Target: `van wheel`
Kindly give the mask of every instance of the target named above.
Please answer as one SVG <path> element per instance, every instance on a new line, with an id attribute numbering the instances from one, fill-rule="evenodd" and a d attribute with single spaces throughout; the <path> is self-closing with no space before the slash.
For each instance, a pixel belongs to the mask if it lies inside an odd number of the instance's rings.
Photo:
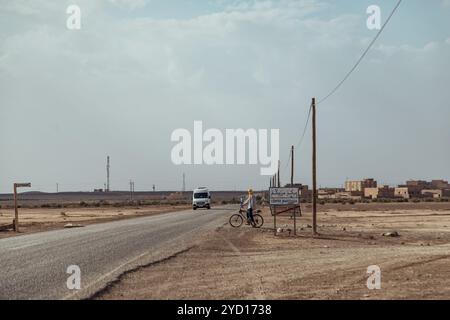
<path id="1" fill-rule="evenodd" d="M 210 205 L 208 205 L 207 207 L 208 211 L 210 209 Z"/>
<path id="2" fill-rule="evenodd" d="M 193 207 L 193 210 L 196 210 L 197 208 L 198 207 Z"/>

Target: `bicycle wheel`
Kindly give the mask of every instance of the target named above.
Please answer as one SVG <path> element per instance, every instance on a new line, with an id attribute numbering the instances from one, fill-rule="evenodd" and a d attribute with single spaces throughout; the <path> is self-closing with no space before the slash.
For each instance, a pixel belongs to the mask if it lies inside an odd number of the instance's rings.
<path id="1" fill-rule="evenodd" d="M 229 221 L 230 225 L 235 228 L 240 227 L 243 223 L 244 220 L 243 219 L 241 215 L 237 214 L 233 214 L 230 218 Z"/>
<path id="2" fill-rule="evenodd" d="M 256 214 L 253 216 L 255 223 L 255 227 L 258 228 L 262 227 L 263 223 L 264 225 L 264 220 L 262 216 L 258 214 Z"/>

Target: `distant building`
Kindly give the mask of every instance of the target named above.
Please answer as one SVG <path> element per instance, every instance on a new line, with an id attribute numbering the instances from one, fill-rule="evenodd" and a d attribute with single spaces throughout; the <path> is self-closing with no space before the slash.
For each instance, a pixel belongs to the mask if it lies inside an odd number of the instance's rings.
<path id="1" fill-rule="evenodd" d="M 422 190 L 423 190 L 421 186 L 415 186 L 409 185 L 411 186 L 405 185 L 399 185 L 399 186 L 395 188 L 394 193 L 395 197 L 403 198 L 405 199 L 416 198 L 420 198 L 422 195 Z"/>
<path id="2" fill-rule="evenodd" d="M 284 186 L 289 188 L 291 187 L 300 189 L 300 195 L 301 199 L 305 199 L 307 200 L 312 198 L 312 190 L 309 190 L 309 189 L 308 185 L 304 185 L 299 183 L 294 183 L 293 185 L 289 184 L 287 184 Z"/>
<path id="3" fill-rule="evenodd" d="M 395 191 L 394 188 L 384 185 L 386 186 L 382 186 L 374 188 L 365 188 L 364 191 L 364 196 L 365 198 L 376 199 L 383 198 L 385 199 L 390 198 L 394 198 Z"/>
<path id="4" fill-rule="evenodd" d="M 336 194 L 338 193 L 345 192 L 345 189 L 343 188 L 322 188 L 318 190 L 318 199 L 332 199 L 336 198 Z"/>
<path id="5" fill-rule="evenodd" d="M 450 197 L 450 189 L 426 189 L 421 191 L 423 197 L 437 198 Z"/>
<path id="6" fill-rule="evenodd" d="M 448 181 L 442 180 L 432 180 L 431 183 L 431 187 L 434 189 L 439 189 L 441 190 L 446 189 L 450 189 L 450 183 L 449 185 Z"/>
<path id="7" fill-rule="evenodd" d="M 406 187 L 415 187 L 425 189 L 430 187 L 432 185 L 429 182 L 421 180 L 408 180 L 410 181 L 406 181 Z"/>
<path id="8" fill-rule="evenodd" d="M 358 191 L 344 191 L 342 192 L 338 192 L 332 196 L 334 197 L 332 198 L 339 199 L 358 200 L 361 200 L 363 195 L 362 192 Z"/>
<path id="9" fill-rule="evenodd" d="M 422 189 L 441 189 L 439 190 L 446 189 L 450 189 L 450 184 L 445 180 L 433 180 L 430 182 L 425 181 L 421 180 L 410 180 L 406 182 L 406 186 L 411 187 L 416 187 Z"/>
<path id="10" fill-rule="evenodd" d="M 377 183 L 378 182 L 371 178 L 369 179 L 360 180 L 352 181 L 346 181 L 345 184 L 345 191 L 350 192 L 356 192 L 354 191 L 361 192 L 363 195 L 365 187 L 366 188 L 375 188 L 377 187 Z"/>

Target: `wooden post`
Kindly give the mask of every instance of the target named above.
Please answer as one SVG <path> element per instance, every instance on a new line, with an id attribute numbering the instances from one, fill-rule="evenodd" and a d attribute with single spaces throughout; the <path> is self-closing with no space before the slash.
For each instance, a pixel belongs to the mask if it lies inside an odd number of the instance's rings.
<path id="1" fill-rule="evenodd" d="M 296 234 L 296 230 L 297 232 L 296 225 L 296 214 L 297 208 L 295 208 L 294 211 L 294 237 Z"/>
<path id="2" fill-rule="evenodd" d="M 315 98 L 312 98 L 312 181 L 313 185 L 312 196 L 312 205 L 313 227 L 313 235 L 317 234 L 317 192 L 316 161 L 316 107 Z"/>
<path id="3" fill-rule="evenodd" d="M 14 183 L 13 187 L 14 195 L 14 203 L 15 213 L 14 226 L 14 230 L 15 232 L 19 232 L 19 222 L 18 207 L 18 203 L 17 188 L 20 187 L 31 187 L 31 183 Z"/>
<path id="4" fill-rule="evenodd" d="M 15 232 L 19 232 L 19 223 L 18 218 L 19 220 L 18 212 L 17 195 L 17 185 L 18 184 L 14 183 L 13 191 L 14 193 L 14 205 L 15 211 L 14 226 L 14 230 Z"/>
<path id="5" fill-rule="evenodd" d="M 275 205 L 273 209 L 274 211 L 273 210 L 274 216 L 274 234 L 276 237 L 277 233 L 276 220 L 276 209 Z"/>

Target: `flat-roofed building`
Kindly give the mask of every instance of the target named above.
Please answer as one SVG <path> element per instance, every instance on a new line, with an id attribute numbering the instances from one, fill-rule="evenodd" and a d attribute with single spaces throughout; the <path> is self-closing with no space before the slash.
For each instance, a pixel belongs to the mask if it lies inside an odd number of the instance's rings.
<path id="1" fill-rule="evenodd" d="M 398 197 L 406 199 L 414 198 L 418 198 L 422 197 L 422 187 L 418 186 L 399 185 L 396 189 L 395 187 L 394 193 L 395 197 Z"/>
<path id="2" fill-rule="evenodd" d="M 349 192 L 353 192 L 355 191 L 364 193 L 364 189 L 367 188 L 376 188 L 377 186 L 377 181 L 371 178 L 369 178 L 362 180 L 346 181 L 345 184 L 345 191 Z"/>
<path id="3" fill-rule="evenodd" d="M 394 188 L 384 185 L 386 186 L 382 186 L 374 188 L 365 188 L 364 191 L 364 197 L 367 198 L 374 199 L 383 198 L 387 199 L 388 198 L 394 198 Z"/>
<path id="4" fill-rule="evenodd" d="M 450 187 L 448 181 L 442 180 L 432 180 L 430 184 L 432 189 L 449 189 Z"/>
<path id="5" fill-rule="evenodd" d="M 421 192 L 424 197 L 437 198 L 450 197 L 450 189 L 426 189 Z"/>

